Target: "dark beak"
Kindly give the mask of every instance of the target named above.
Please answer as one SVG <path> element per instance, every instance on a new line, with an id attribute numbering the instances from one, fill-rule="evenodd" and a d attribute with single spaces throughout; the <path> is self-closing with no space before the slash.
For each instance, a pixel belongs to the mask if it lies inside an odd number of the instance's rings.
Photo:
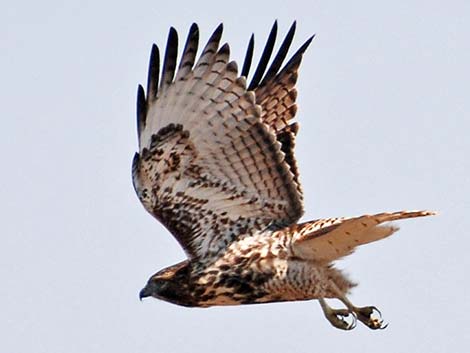
<path id="1" fill-rule="evenodd" d="M 141 302 L 143 300 L 141 299 L 151 296 L 151 290 L 150 290 L 148 285 L 142 289 L 139 293 L 139 298 Z"/>

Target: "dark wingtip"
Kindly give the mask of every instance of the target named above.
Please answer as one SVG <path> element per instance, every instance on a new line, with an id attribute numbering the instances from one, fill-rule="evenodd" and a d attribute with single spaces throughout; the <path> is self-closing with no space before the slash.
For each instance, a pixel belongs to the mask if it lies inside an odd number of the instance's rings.
<path id="1" fill-rule="evenodd" d="M 176 30 L 174 27 L 170 27 L 166 47 L 162 71 L 162 76 L 159 88 L 162 89 L 170 84 L 173 80 L 176 67 L 176 63 L 178 46 L 178 35 Z"/>
<path id="2" fill-rule="evenodd" d="M 244 62 L 242 67 L 241 76 L 247 77 L 249 73 L 253 57 L 254 49 L 254 34 L 252 34 L 250 38 L 246 53 Z"/>
<path id="3" fill-rule="evenodd" d="M 192 23 L 190 27 L 187 39 L 189 41 L 194 38 L 199 36 L 199 28 L 197 24 L 196 23 Z"/>
<path id="4" fill-rule="evenodd" d="M 308 38 L 304 43 L 299 49 L 296 54 L 298 53 L 302 53 L 306 51 L 306 50 L 309 46 L 313 40 L 315 38 L 316 34 L 314 34 L 309 38 Z"/>
<path id="5" fill-rule="evenodd" d="M 304 43 L 302 47 L 306 46 L 305 47 L 304 51 L 306 48 L 307 50 L 307 48 L 313 40 L 315 38 L 316 34 L 313 34 L 310 38 L 309 37 L 305 43 Z"/>
<path id="6" fill-rule="evenodd" d="M 220 23 L 215 30 L 213 34 L 213 36 L 220 39 L 221 36 L 223 31 L 223 23 Z"/>
<path id="7" fill-rule="evenodd" d="M 304 43 L 296 52 L 285 66 L 283 70 L 286 70 L 290 68 L 294 65 L 296 65 L 300 64 L 300 62 L 304 53 L 307 49 L 315 37 L 315 34 L 314 34 L 304 42 Z"/>
<path id="8" fill-rule="evenodd" d="M 149 65 L 147 84 L 147 100 L 149 101 L 156 98 L 157 93 L 158 89 L 159 78 L 160 56 L 159 49 L 157 45 L 153 43 L 151 50 Z"/>
<path id="9" fill-rule="evenodd" d="M 295 20 L 294 20 L 289 30 L 289 31 L 293 30 L 295 31 L 297 25 L 297 21 Z"/>
<path id="10" fill-rule="evenodd" d="M 207 43 L 205 50 L 209 44 L 217 43 L 217 47 L 222 35 L 223 29 L 223 23 L 220 23 L 214 31 L 210 37 Z"/>
<path id="11" fill-rule="evenodd" d="M 168 50 L 168 46 L 173 46 L 178 45 L 178 35 L 177 31 L 174 27 L 170 27 L 167 40 L 167 48 Z"/>
<path id="12" fill-rule="evenodd" d="M 275 42 L 278 30 L 278 21 L 277 19 L 275 20 L 270 33 L 270 37 L 275 37 L 272 40 Z"/>
<path id="13" fill-rule="evenodd" d="M 259 86 L 263 86 L 268 81 L 275 77 L 282 65 L 287 55 L 295 34 L 296 28 L 296 21 L 294 21 L 284 39 L 279 49 L 277 54 L 274 59 Z"/>
<path id="14" fill-rule="evenodd" d="M 192 33 L 197 32 L 195 31 L 199 31 L 199 27 L 198 27 L 197 23 L 193 22 L 190 27 L 190 28 L 189 32 Z"/>
<path id="15" fill-rule="evenodd" d="M 143 87 L 140 83 L 138 86 L 138 96 L 142 96 L 143 95 L 145 99 L 145 92 Z"/>
<path id="16" fill-rule="evenodd" d="M 225 43 L 220 47 L 218 52 L 221 54 L 228 55 L 229 57 L 230 53 L 230 47 L 228 43 Z"/>
<path id="17" fill-rule="evenodd" d="M 309 38 L 304 42 L 304 43 L 297 51 L 294 55 L 294 56 L 298 55 L 302 55 L 307 49 L 315 37 L 315 34 L 314 34 Z"/>
<path id="18" fill-rule="evenodd" d="M 177 35 L 177 31 L 176 30 L 172 25 L 169 30 L 169 36 L 172 36 Z"/>
<path id="19" fill-rule="evenodd" d="M 137 95 L 137 128 L 138 136 L 140 136 L 142 130 L 145 125 L 145 122 L 147 106 L 146 102 L 144 89 L 142 85 L 138 84 Z"/>
<path id="20" fill-rule="evenodd" d="M 196 23 L 192 23 L 191 28 L 190 26 L 188 37 L 188 41 L 191 38 L 199 38 L 199 28 L 197 24 Z"/>
<path id="21" fill-rule="evenodd" d="M 170 27 L 170 28 L 167 41 L 167 48 L 168 46 L 169 45 L 174 46 L 178 44 L 178 35 L 177 31 L 174 27 Z"/>
<path id="22" fill-rule="evenodd" d="M 262 54 L 259 62 L 251 81 L 250 85 L 248 86 L 248 90 L 252 90 L 257 87 L 262 78 L 264 74 L 272 53 L 274 46 L 276 40 L 278 27 L 277 20 L 275 20 L 269 35 Z"/>
<path id="23" fill-rule="evenodd" d="M 193 23 L 190 28 L 189 32 L 189 36 L 192 38 L 196 38 L 197 42 L 199 38 L 199 28 L 197 24 L 195 23 Z"/>

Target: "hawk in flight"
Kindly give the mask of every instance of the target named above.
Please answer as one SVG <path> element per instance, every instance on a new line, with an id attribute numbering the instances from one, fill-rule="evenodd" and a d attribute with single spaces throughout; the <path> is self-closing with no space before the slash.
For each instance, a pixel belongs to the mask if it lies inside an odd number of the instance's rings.
<path id="1" fill-rule="evenodd" d="M 199 33 L 196 23 L 191 26 L 181 57 L 177 62 L 178 35 L 174 28 L 170 29 L 161 72 L 158 46 L 152 47 L 146 92 L 139 85 L 137 96 L 137 123 L 139 150 L 134 156 L 132 170 L 135 190 L 145 209 L 163 224 L 177 240 L 187 255 L 186 260 L 157 272 L 140 292 L 140 298 L 150 296 L 183 306 L 202 307 L 318 299 L 327 319 L 337 328 L 349 330 L 359 321 L 373 329 L 384 328 L 379 312 L 374 306 L 356 307 L 345 297 L 354 285 L 346 276 L 333 266 L 332 262 L 352 253 L 357 246 L 383 239 L 397 230 L 393 225 L 380 225 L 385 222 L 434 214 L 427 211 L 404 211 L 347 218 L 331 218 L 297 223 L 303 213 L 303 197 L 294 152 L 298 124 L 294 122 L 297 92 L 295 86 L 302 57 L 313 38 L 309 38 L 283 66 L 295 32 L 295 21 L 270 63 L 277 32 L 277 22 L 273 26 L 259 62 L 249 83 L 247 81 L 253 56 L 254 40 L 252 35 L 240 74 L 236 63 L 229 60 L 229 44 L 220 44 L 223 26 L 219 24 L 196 61 Z M 330 308 L 325 298 L 338 298 L 345 306 L 340 309 Z"/>

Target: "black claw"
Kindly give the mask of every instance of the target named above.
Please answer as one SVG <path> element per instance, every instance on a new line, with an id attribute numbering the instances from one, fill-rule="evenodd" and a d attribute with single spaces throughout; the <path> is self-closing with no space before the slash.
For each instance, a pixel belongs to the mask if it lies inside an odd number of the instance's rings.
<path id="1" fill-rule="evenodd" d="M 377 312 L 379 317 L 382 318 L 382 316 L 381 312 L 378 308 L 374 307 L 372 307 L 374 311 L 375 310 Z"/>
<path id="2" fill-rule="evenodd" d="M 378 329 L 382 330 L 389 326 L 388 325 L 388 324 L 383 325 L 383 321 L 382 320 L 378 321 L 372 320 L 369 322 L 365 324 L 371 329 L 374 330 L 378 330 Z"/>
<path id="3" fill-rule="evenodd" d="M 332 325 L 336 327 L 337 328 L 345 330 L 351 330 L 355 328 L 357 324 L 357 319 L 355 314 L 348 311 L 342 310 L 333 310 L 332 315 L 333 317 L 329 319 Z M 345 319 L 350 317 L 351 316 L 353 321 L 349 322 Z"/>
<path id="4" fill-rule="evenodd" d="M 366 307 L 358 308 L 355 310 L 358 320 L 362 322 L 371 329 L 375 330 L 380 329 L 385 329 L 389 324 L 383 325 L 382 315 L 379 309 L 374 306 L 370 306 Z M 374 316 L 379 316 L 375 319 Z"/>

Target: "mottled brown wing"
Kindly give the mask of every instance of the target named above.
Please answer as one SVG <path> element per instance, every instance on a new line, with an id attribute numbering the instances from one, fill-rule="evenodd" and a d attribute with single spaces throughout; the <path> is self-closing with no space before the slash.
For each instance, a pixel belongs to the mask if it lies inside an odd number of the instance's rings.
<path id="1" fill-rule="evenodd" d="M 394 221 L 409 218 L 420 217 L 434 215 L 434 212 L 426 211 L 400 211 L 391 213 L 381 213 L 373 215 L 364 215 L 359 217 L 347 218 L 336 218 L 324 219 L 306 223 L 299 225 L 295 236 L 294 236 L 292 248 L 296 256 L 314 261 L 320 264 L 326 264 L 352 253 L 356 247 L 385 238 L 397 231 L 398 227 L 391 225 L 379 225 L 385 222 Z"/>
<path id="2" fill-rule="evenodd" d="M 263 52 L 248 89 L 255 91 L 256 103 L 262 107 L 261 120 L 276 132 L 277 140 L 282 144 L 282 151 L 287 155 L 285 159 L 295 180 L 299 194 L 302 195 L 301 185 L 299 181 L 299 174 L 294 154 L 295 140 L 299 124 L 291 122 L 297 111 L 296 99 L 297 95 L 296 84 L 298 76 L 298 70 L 304 53 L 315 36 L 309 38 L 282 68 L 282 65 L 286 58 L 295 33 L 296 23 L 293 23 L 268 69 L 268 65 L 275 44 L 278 28 L 276 20 L 269 35 Z M 241 75 L 247 77 L 249 73 L 254 49 L 254 37 L 252 36 L 249 43 Z"/>
<path id="3" fill-rule="evenodd" d="M 146 97 L 140 85 L 138 92 L 138 119 L 139 151 L 133 159 L 133 180 L 136 191 L 145 208 L 168 228 L 185 250 L 188 256 L 208 260 L 240 235 L 269 227 L 279 227 L 296 222 L 303 213 L 301 197 L 282 148 L 273 130 L 261 121 L 262 111 L 255 101 L 255 93 L 247 90 L 245 77 L 238 77 L 236 64 L 229 61 L 229 48 L 227 44 L 219 48 L 222 26 L 218 27 L 207 43 L 198 61 L 194 64 L 198 41 L 198 28 L 194 24 L 190 30 L 181 61 L 177 70 L 176 61 L 178 41 L 176 31 L 170 30 L 159 86 L 159 52 L 155 45 L 152 50 Z"/>

